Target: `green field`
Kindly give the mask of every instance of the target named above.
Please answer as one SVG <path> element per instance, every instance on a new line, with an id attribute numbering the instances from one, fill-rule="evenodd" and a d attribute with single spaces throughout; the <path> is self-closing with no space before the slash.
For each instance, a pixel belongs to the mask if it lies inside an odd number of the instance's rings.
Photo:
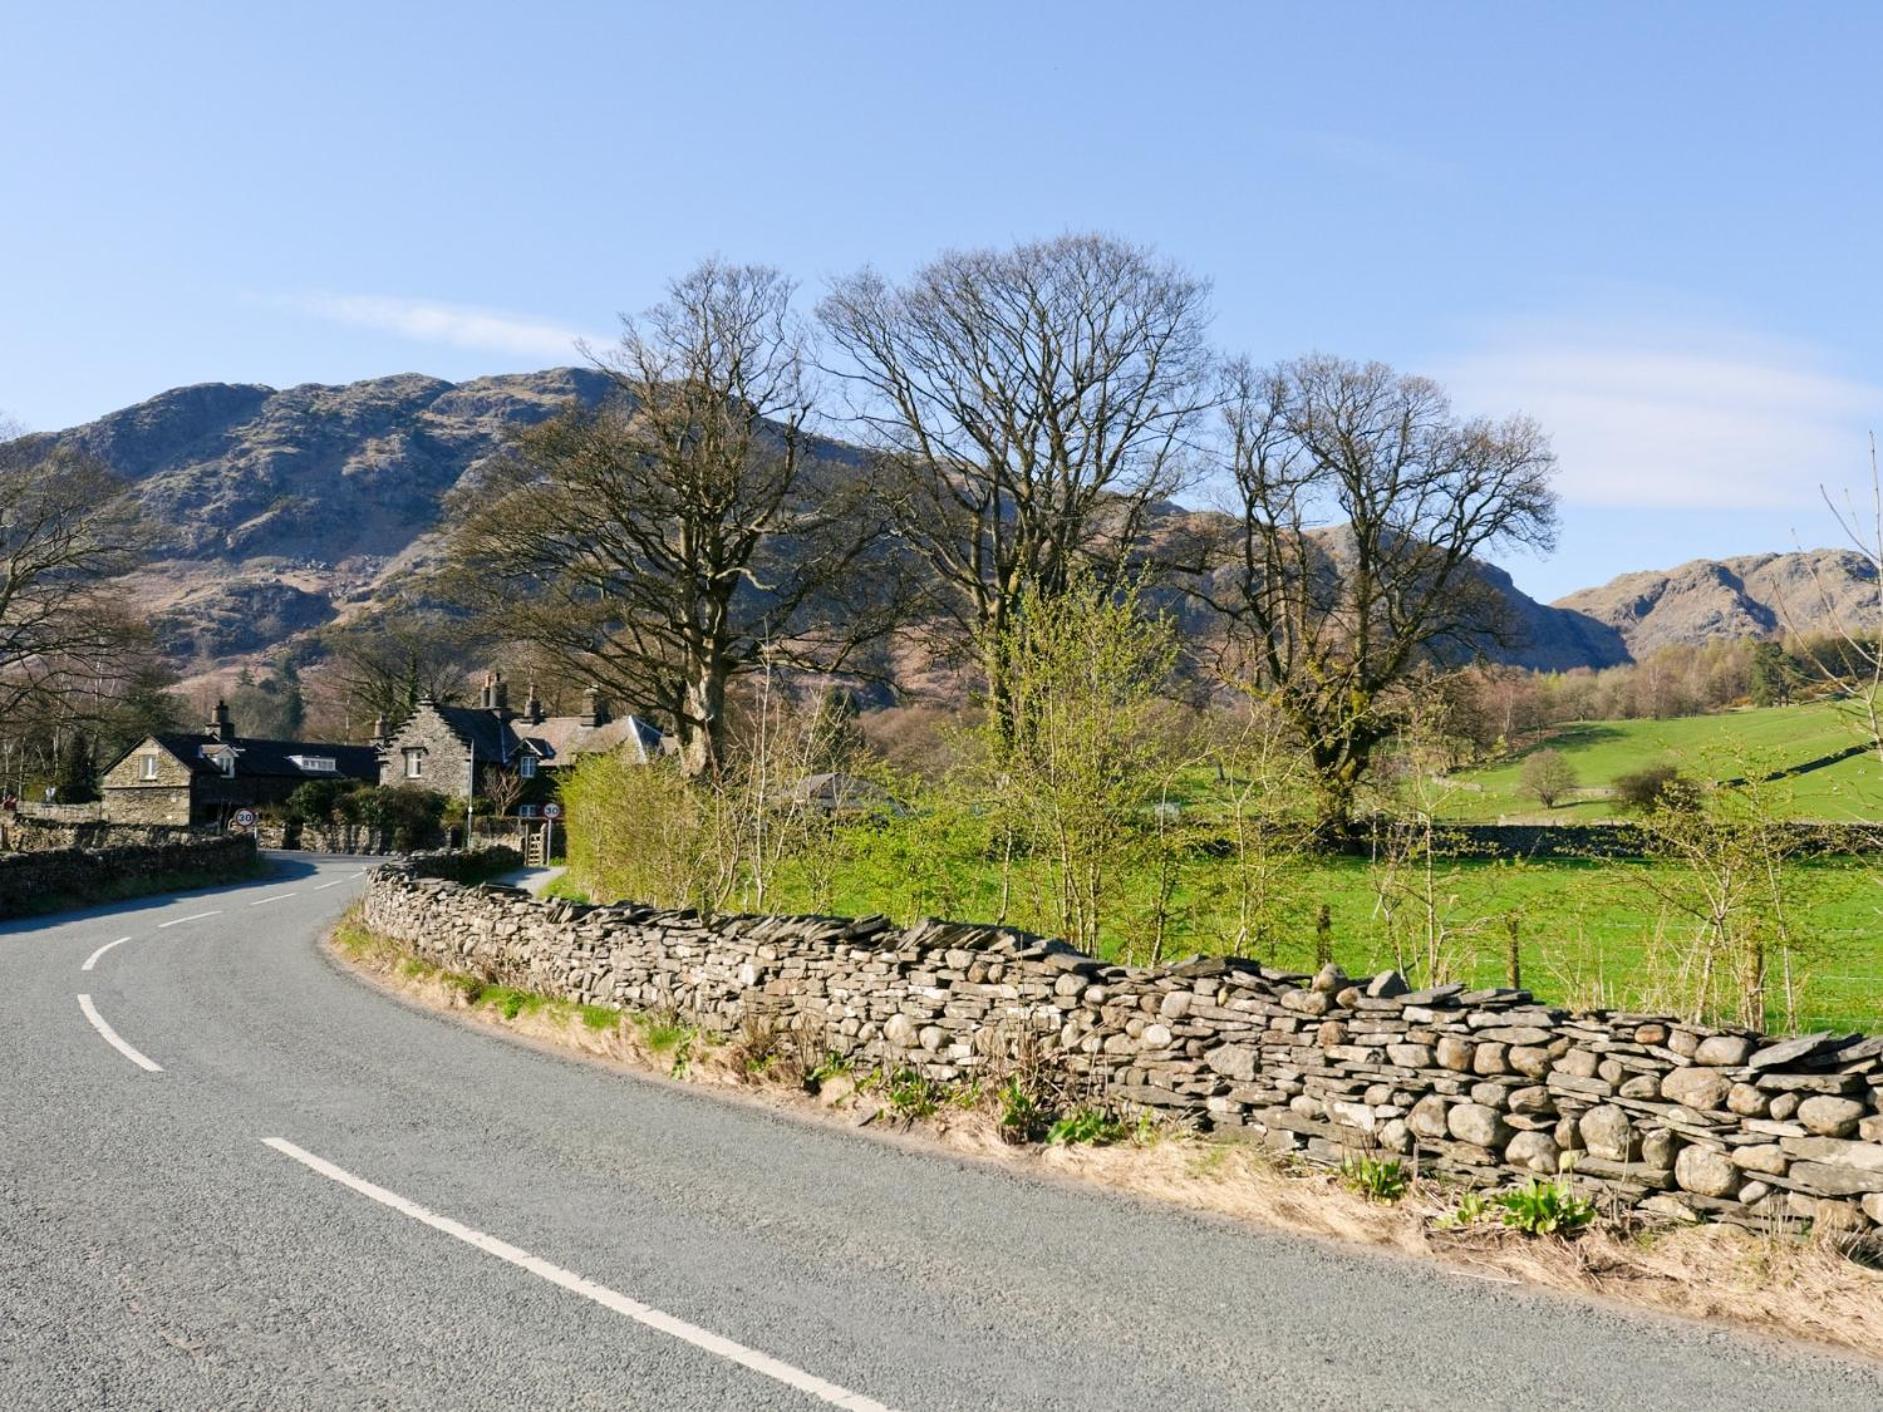
<path id="1" fill-rule="evenodd" d="M 1584 791 L 1606 789 L 1620 776 L 1668 762 L 1696 779 L 1727 778 L 1749 773 L 1767 773 L 1837 753 L 1861 742 L 1863 735 L 1847 706 L 1827 702 L 1659 720 L 1580 722 L 1561 727 L 1524 750 L 1555 748 L 1571 764 Z M 1547 810 L 1521 790 L 1522 753 L 1508 762 L 1446 776 L 1441 811 L 1446 817 L 1475 822 L 1587 822 L 1617 817 L 1614 801 L 1599 797 L 1573 798 Z M 1883 768 L 1873 755 L 1861 755 L 1785 779 L 1778 790 L 1789 812 L 1798 817 L 1831 821 L 1883 819 Z"/>
<path id="2" fill-rule="evenodd" d="M 1508 919 L 1516 917 L 1522 983 L 1548 1001 L 1586 1007 L 1678 1011 L 1678 990 L 1667 973 L 1692 946 L 1693 922 L 1665 908 L 1649 884 L 1664 865 L 1611 861 L 1466 859 L 1442 864 L 1439 880 L 1447 921 L 1458 933 L 1456 974 L 1482 986 L 1507 982 Z M 1287 868 L 1273 939 L 1237 948 L 1236 908 L 1222 861 L 1194 863 L 1176 893 L 1161 959 L 1240 950 L 1268 963 L 1302 971 L 1313 969 L 1318 909 L 1328 907 L 1333 957 L 1351 974 L 1367 974 L 1412 961 L 1396 955 L 1369 860 L 1357 857 L 1310 857 Z M 762 910 L 855 916 L 882 913 L 903 924 L 928 915 L 985 923 L 1001 916 L 1001 875 L 987 859 L 936 847 L 933 835 L 909 839 L 893 826 L 853 840 L 845 858 L 784 868 Z M 1831 859 L 1787 865 L 1798 945 L 1789 965 L 1800 1028 L 1883 1029 L 1883 879 L 1868 860 Z M 1101 950 L 1108 959 L 1146 964 L 1155 930 L 1148 886 L 1142 877 L 1121 877 L 1109 902 Z M 1006 917 L 1015 927 L 1052 934 L 1053 902 L 1045 872 L 1021 863 L 1012 874 Z M 1767 1028 L 1784 1029 L 1783 968 L 1776 956 L 1771 963 Z M 566 876 L 557 892 L 582 897 L 580 880 Z"/>
<path id="3" fill-rule="evenodd" d="M 1684 1012 L 1680 966 L 1697 954 L 1697 923 L 1666 900 L 1684 878 L 1671 864 L 1617 860 L 1461 858 L 1436 861 L 1432 889 L 1452 936 L 1450 974 L 1484 986 L 1508 982 L 1510 926 L 1515 924 L 1522 983 L 1547 1001 L 1585 1007 Z M 1213 773 L 1197 770 L 1181 794 L 1199 845 L 1185 855 L 1162 907 L 1157 865 L 1146 856 L 1122 862 L 1108 880 L 1099 950 L 1108 959 L 1141 964 L 1193 954 L 1241 953 L 1294 971 L 1314 968 L 1318 913 L 1326 907 L 1332 956 L 1352 975 L 1398 966 L 1423 984 L 1409 899 L 1395 924 L 1382 897 L 1381 869 L 1365 857 L 1309 854 L 1291 860 L 1273 884 L 1265 927 L 1253 937 L 1240 926 L 1236 864 L 1223 855 L 1225 797 Z M 847 824 L 780 866 L 764 896 L 733 896 L 730 910 L 888 916 L 901 924 L 929 915 L 1057 934 L 1058 914 L 1050 869 L 1021 857 L 1004 879 L 987 820 L 973 811 L 916 809 L 904 816 Z M 1785 864 L 1790 939 L 1783 951 L 1769 941 L 1767 1027 L 1883 1029 L 1883 858 L 1833 857 Z M 1785 769 L 1847 748 L 1861 739 L 1850 719 L 1832 703 L 1665 720 L 1580 723 L 1559 729 L 1546 741 L 1571 759 L 1584 786 L 1607 786 L 1615 776 L 1667 761 L 1698 780 Z M 1612 801 L 1586 800 L 1546 811 L 1518 794 L 1520 758 L 1446 781 L 1445 816 L 1459 821 L 1584 822 L 1617 817 Z M 1776 788 L 1793 816 L 1825 820 L 1883 819 L 1883 774 L 1873 756 L 1861 755 L 1787 779 Z M 562 890 L 576 896 L 584 882 L 570 877 Z"/>

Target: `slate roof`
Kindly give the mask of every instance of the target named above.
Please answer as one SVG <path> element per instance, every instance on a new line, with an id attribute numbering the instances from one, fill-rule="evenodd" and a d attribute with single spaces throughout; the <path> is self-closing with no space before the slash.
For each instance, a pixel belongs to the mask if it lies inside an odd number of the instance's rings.
<path id="1" fill-rule="evenodd" d="M 582 755 L 611 752 L 627 746 L 637 750 L 637 759 L 643 763 L 659 757 L 664 745 L 664 737 L 657 727 L 635 715 L 617 717 L 599 726 L 590 726 L 584 716 L 565 716 L 549 717 L 533 723 L 524 718 L 515 723 L 550 766 L 569 764 Z"/>
<path id="2" fill-rule="evenodd" d="M 238 737 L 226 743 L 236 752 L 236 777 L 280 777 L 301 779 L 354 778 L 376 783 L 380 774 L 377 752 L 372 746 L 318 742 L 288 741 Z M 189 765 L 194 772 L 221 775 L 220 769 L 202 756 L 204 748 L 224 743 L 212 735 L 195 733 L 160 733 L 153 736 L 164 749 Z M 302 768 L 291 757 L 299 755 L 334 759 L 334 771 L 315 771 Z"/>
<path id="3" fill-rule="evenodd" d="M 541 753 L 526 741 L 496 712 L 483 708 L 431 704 L 430 708 L 480 762 L 506 765 L 521 751 Z"/>

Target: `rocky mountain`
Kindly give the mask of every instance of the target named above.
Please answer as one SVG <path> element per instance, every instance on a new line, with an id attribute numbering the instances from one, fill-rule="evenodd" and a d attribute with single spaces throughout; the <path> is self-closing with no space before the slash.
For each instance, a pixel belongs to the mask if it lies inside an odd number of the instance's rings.
<path id="1" fill-rule="evenodd" d="M 459 383 L 409 373 L 339 386 L 307 385 L 280 390 L 254 385 L 207 384 L 174 390 L 56 436 L 93 454 L 130 482 L 156 533 L 154 561 L 136 576 L 135 596 L 152 612 L 165 647 L 186 667 L 203 667 L 261 651 L 390 595 L 424 557 L 446 493 L 490 456 L 512 429 L 542 420 L 571 400 L 592 404 L 602 396 L 608 381 L 592 369 L 563 368 Z"/>
<path id="2" fill-rule="evenodd" d="M 1690 561 L 1671 570 L 1634 572 L 1558 600 L 1552 607 L 1580 615 L 1617 632 L 1632 657 L 1674 644 L 1699 644 L 1718 639 L 1769 638 L 1834 631 L 1841 625 L 1848 629 L 1874 629 L 1880 622 L 1876 565 L 1854 550 L 1821 549 Z"/>
<path id="3" fill-rule="evenodd" d="M 327 623 L 371 610 L 413 583 L 434 555 L 443 496 L 484 462 L 514 429 L 543 420 L 571 400 L 592 406 L 606 393 L 607 379 L 592 369 L 561 368 L 456 383 L 408 373 L 337 386 L 202 385 L 180 388 L 54 436 L 90 452 L 129 481 L 155 529 L 158 550 L 131 585 L 180 668 L 208 673 L 254 659 Z M 1846 603 L 1862 597 L 1864 561 L 1828 552 L 1692 563 L 1668 574 L 1637 574 L 1545 606 L 1523 594 L 1502 570 L 1487 564 L 1480 571 L 1524 629 L 1524 644 L 1503 655 L 1521 665 L 1544 669 L 1613 665 L 1662 642 L 1775 631 L 1785 615 L 1778 602 L 1804 603 L 1814 573 L 1835 580 Z M 1193 513 L 1170 505 L 1162 513 L 1178 521 Z M 843 459 L 854 450 L 832 444 L 825 453 Z"/>

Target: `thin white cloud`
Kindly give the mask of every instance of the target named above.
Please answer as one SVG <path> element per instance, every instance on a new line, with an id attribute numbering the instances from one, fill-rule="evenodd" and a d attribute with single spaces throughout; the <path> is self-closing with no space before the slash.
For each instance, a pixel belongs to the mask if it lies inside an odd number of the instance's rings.
<path id="1" fill-rule="evenodd" d="M 1430 187 L 1453 188 L 1465 180 L 1462 167 L 1405 144 L 1333 131 L 1295 131 L 1281 135 L 1283 151 L 1316 167 L 1338 167 L 1377 180 Z"/>
<path id="2" fill-rule="evenodd" d="M 1552 437 L 1561 465 L 1559 488 L 1567 502 L 1592 506 L 1779 509 L 1817 502 L 1819 485 L 1847 486 L 1867 476 L 1867 429 L 1883 418 L 1883 389 L 1828 372 L 1808 349 L 1719 331 L 1681 334 L 1616 328 L 1605 332 L 1582 325 L 1558 328 L 1534 326 L 1496 340 L 1436 371 L 1462 409 L 1493 414 L 1522 411 L 1536 418 Z"/>
<path id="3" fill-rule="evenodd" d="M 312 294 L 288 297 L 284 302 L 301 312 L 333 322 L 387 332 L 419 342 L 545 358 L 568 358 L 582 342 L 600 345 L 610 340 L 542 319 L 478 307 L 391 296 L 352 294 Z"/>

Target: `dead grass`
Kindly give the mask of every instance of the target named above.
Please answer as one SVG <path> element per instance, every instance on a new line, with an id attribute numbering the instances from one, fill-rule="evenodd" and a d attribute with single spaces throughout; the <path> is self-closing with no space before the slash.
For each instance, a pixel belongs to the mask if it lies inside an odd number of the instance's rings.
<path id="1" fill-rule="evenodd" d="M 329 938 L 335 953 L 401 995 L 526 1039 L 697 1084 L 734 1088 L 773 1107 L 827 1122 L 868 1123 L 959 1155 L 1254 1225 L 1437 1260 L 1468 1275 L 1627 1303 L 1876 1355 L 1883 1350 L 1883 1274 L 1834 1237 L 1754 1233 L 1724 1225 L 1654 1228 L 1605 1220 L 1572 1239 L 1528 1237 L 1486 1220 L 1452 1229 L 1438 1223 L 1457 1208 L 1458 1190 L 1420 1179 L 1398 1203 L 1376 1204 L 1344 1188 L 1336 1173 L 1276 1159 L 1252 1146 L 1167 1130 L 1142 1131 L 1131 1140 L 1106 1146 L 1013 1144 L 1003 1139 L 990 1097 L 970 1106 L 944 1102 L 931 1117 L 905 1125 L 866 1087 L 832 1086 L 846 1095 L 836 1105 L 805 1091 L 809 1057 L 783 1053 L 772 1035 L 748 1033 L 720 1043 L 690 1028 L 677 1061 L 674 1016 L 639 1016 L 519 994 L 439 970 L 348 920 Z"/>

